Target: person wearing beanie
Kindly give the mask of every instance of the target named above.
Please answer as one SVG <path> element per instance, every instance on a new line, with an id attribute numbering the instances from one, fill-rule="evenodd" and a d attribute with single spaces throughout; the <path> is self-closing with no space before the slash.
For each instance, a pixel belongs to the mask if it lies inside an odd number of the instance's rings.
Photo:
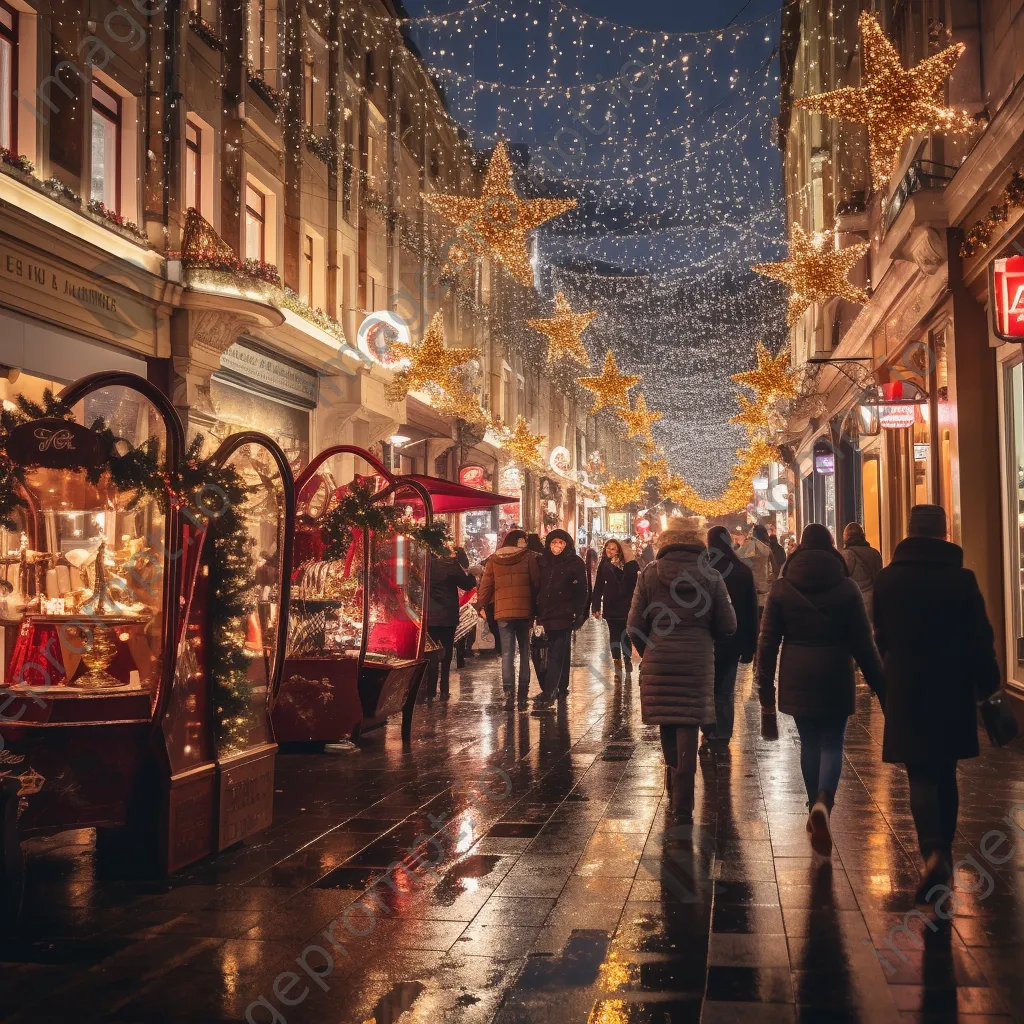
<path id="1" fill-rule="evenodd" d="M 885 690 L 882 667 L 860 591 L 850 578 L 843 556 L 836 550 L 830 530 L 818 523 L 806 526 L 799 545 L 772 588 L 763 615 L 759 637 L 756 676 L 764 720 L 762 729 L 766 738 L 776 738 L 776 671 L 778 675 L 778 711 L 794 716 L 801 745 L 801 769 L 808 800 L 809 815 L 807 825 L 814 851 L 822 857 L 832 856 L 831 817 L 842 768 L 844 735 L 848 719 L 855 711 L 855 660 L 870 687 L 884 704 Z"/>
<path id="2" fill-rule="evenodd" d="M 869 618 L 872 616 L 872 607 L 875 579 L 882 567 L 883 561 L 881 553 L 872 547 L 867 539 L 862 526 L 856 522 L 851 522 L 844 528 L 843 535 L 844 546 L 842 553 L 851 578 L 857 585 L 861 592 Z"/>
<path id="3" fill-rule="evenodd" d="M 923 903 L 937 886 L 942 892 L 952 878 L 952 849 L 958 818 L 957 762 L 979 756 L 976 705 L 999 691 L 1001 680 L 992 630 L 975 574 L 963 565 L 963 548 L 947 541 L 945 509 L 935 505 L 916 505 L 910 511 L 909 536 L 896 546 L 890 565 L 879 572 L 875 582 L 874 605 L 875 635 L 883 660 L 887 692 L 882 756 L 885 763 L 903 763 L 908 774 L 911 807 L 924 866 L 918 900 Z"/>
<path id="4" fill-rule="evenodd" d="M 624 664 L 627 678 L 632 674 L 632 645 L 625 625 L 641 568 L 630 548 L 613 538 L 606 541 L 593 588 L 592 611 L 595 618 L 604 618 L 608 625 L 610 649 L 613 661 L 615 679 L 620 681 Z"/>
<path id="5" fill-rule="evenodd" d="M 482 616 L 489 604 L 493 603 L 493 614 L 498 626 L 501 642 L 502 685 L 507 701 L 513 700 L 516 679 L 514 661 L 517 645 L 520 653 L 517 700 L 523 705 L 527 702 L 530 679 L 530 637 L 531 623 L 536 610 L 536 597 L 540 582 L 540 573 L 536 555 L 527 548 L 527 534 L 521 530 L 512 530 L 506 536 L 501 547 L 488 559 L 478 590 L 476 605 Z"/>
<path id="6" fill-rule="evenodd" d="M 545 630 L 549 645 L 547 671 L 542 682 L 542 692 L 534 702 L 537 708 L 547 708 L 556 698 L 563 699 L 568 695 L 572 633 L 586 621 L 590 597 L 589 578 L 584 561 L 577 555 L 571 535 L 563 529 L 553 529 L 545 537 L 545 554 L 539 559 L 540 583 L 538 592 L 536 622 Z"/>
<path id="7" fill-rule="evenodd" d="M 646 724 L 659 726 L 671 813 L 680 823 L 692 822 L 698 746 L 698 728 L 714 718 L 714 640 L 735 633 L 737 622 L 725 581 L 708 556 L 705 533 L 697 519 L 679 519 L 659 535 L 655 561 L 641 570 L 626 625 L 641 661 L 640 678 L 642 721 Z"/>

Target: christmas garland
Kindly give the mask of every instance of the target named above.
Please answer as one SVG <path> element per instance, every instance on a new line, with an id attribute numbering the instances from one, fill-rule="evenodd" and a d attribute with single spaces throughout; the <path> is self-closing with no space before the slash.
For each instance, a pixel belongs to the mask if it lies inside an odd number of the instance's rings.
<path id="1" fill-rule="evenodd" d="M 992 206 L 986 216 L 974 223 L 966 233 L 959 251 L 961 258 L 970 258 L 987 249 L 990 244 L 992 236 L 998 227 L 1009 220 L 1010 211 L 1024 206 L 1024 174 L 1020 171 L 1015 171 L 1001 194 L 1001 202 Z"/>

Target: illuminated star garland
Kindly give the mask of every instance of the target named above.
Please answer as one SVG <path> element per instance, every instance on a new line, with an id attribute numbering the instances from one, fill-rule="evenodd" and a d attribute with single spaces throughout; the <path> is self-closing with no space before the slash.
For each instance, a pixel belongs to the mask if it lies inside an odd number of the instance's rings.
<path id="1" fill-rule="evenodd" d="M 730 418 L 730 423 L 743 425 L 747 429 L 748 436 L 753 437 L 767 429 L 768 409 L 764 404 L 753 402 L 746 396 L 742 394 L 737 394 L 736 398 L 740 408 L 740 413 Z"/>
<path id="2" fill-rule="evenodd" d="M 519 416 L 511 430 L 506 427 L 502 439 L 502 447 L 512 461 L 527 467 L 542 463 L 540 448 L 546 440 L 546 435 L 532 433 L 529 429 L 529 424 L 523 416 Z"/>
<path id="3" fill-rule="evenodd" d="M 629 390 L 641 382 L 641 376 L 624 375 L 619 372 L 613 351 L 609 350 L 606 354 L 603 370 L 599 377 L 577 377 L 577 383 L 595 394 L 595 402 L 591 411 L 591 416 L 606 407 L 618 410 L 626 410 L 630 409 Z"/>
<path id="4" fill-rule="evenodd" d="M 788 259 L 782 262 L 753 265 L 752 269 L 758 273 L 785 283 L 790 287 L 787 326 L 793 327 L 812 303 L 824 303 L 835 296 L 855 303 L 864 304 L 870 299 L 868 293 L 848 281 L 848 274 L 870 248 L 870 243 L 858 243 L 839 249 L 833 247 L 833 233 L 828 231 L 809 235 L 798 225 L 793 224 L 791 234 Z"/>
<path id="5" fill-rule="evenodd" d="M 616 510 L 637 504 L 643 500 L 643 489 L 646 479 L 642 474 L 634 478 L 627 478 L 623 479 L 613 478 L 603 485 L 601 489 L 609 509 Z"/>
<path id="6" fill-rule="evenodd" d="M 628 438 L 640 437 L 652 441 L 651 426 L 663 419 L 664 413 L 656 411 L 648 412 L 645 396 L 641 393 L 637 397 L 632 409 L 627 408 L 617 410 L 618 415 L 626 425 Z"/>
<path id="7" fill-rule="evenodd" d="M 476 348 L 447 348 L 444 342 L 443 314 L 439 310 L 432 318 L 419 346 L 396 345 L 394 349 L 396 355 L 404 356 L 411 363 L 408 367 L 396 373 L 386 387 L 386 398 L 391 403 L 401 402 L 410 391 L 418 391 L 433 385 L 453 396 L 465 390 L 453 370 L 480 354 Z"/>
<path id="8" fill-rule="evenodd" d="M 564 355 L 581 363 L 586 367 L 590 366 L 589 357 L 581 339 L 582 334 L 598 315 L 597 311 L 582 313 L 575 313 L 563 292 L 559 291 L 555 297 L 555 310 L 553 318 L 527 320 L 528 325 L 535 330 L 546 335 L 549 340 L 547 359 L 551 362 Z"/>
<path id="9" fill-rule="evenodd" d="M 764 344 L 758 341 L 757 348 L 757 368 L 731 375 L 731 379 L 737 383 L 750 388 L 755 392 L 757 403 L 766 407 L 780 400 L 795 397 L 797 393 L 795 374 L 789 369 L 790 353 L 786 348 L 777 357 L 773 357 Z"/>
<path id="10" fill-rule="evenodd" d="M 882 188 L 891 177 L 905 140 L 913 134 L 927 132 L 966 133 L 974 130 L 978 124 L 968 112 L 944 106 L 944 87 L 966 48 L 961 42 L 951 46 L 908 70 L 903 67 L 898 51 L 887 38 L 873 12 L 863 12 L 858 22 L 861 38 L 861 87 L 844 88 L 796 100 L 796 106 L 834 118 L 867 125 L 872 179 L 875 188 Z"/>

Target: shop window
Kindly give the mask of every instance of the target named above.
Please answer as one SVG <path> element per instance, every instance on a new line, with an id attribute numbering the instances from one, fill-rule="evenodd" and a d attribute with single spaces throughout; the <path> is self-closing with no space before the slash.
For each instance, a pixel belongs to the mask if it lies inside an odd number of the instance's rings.
<path id="1" fill-rule="evenodd" d="M 94 80 L 92 88 L 90 198 L 94 201 L 103 203 L 106 208 L 118 212 L 120 203 L 120 157 L 122 122 L 121 98 Z"/>
<path id="2" fill-rule="evenodd" d="M 17 48 L 18 16 L 17 11 L 0 1 L 0 147 L 12 150 L 17 150 L 17 106 L 14 94 L 17 86 Z"/>
<path id="3" fill-rule="evenodd" d="M 247 184 L 245 202 L 245 249 L 247 258 L 266 262 L 266 237 L 267 229 L 266 222 L 267 204 L 266 195 L 251 184 Z"/>
<path id="4" fill-rule="evenodd" d="M 49 112 L 49 155 L 51 164 L 65 172 L 65 182 L 79 191 L 83 159 L 81 114 L 83 99 L 84 75 L 74 62 L 73 56 L 55 41 L 51 54 L 51 84 L 41 83 L 40 90 L 46 92 L 49 102 L 57 108 Z"/>
<path id="5" fill-rule="evenodd" d="M 1010 433 L 1008 448 L 1009 477 L 1008 482 L 1008 519 L 1011 559 L 1016 568 L 1007 577 L 1016 581 L 1012 586 L 1012 601 L 1014 612 L 1014 625 L 1012 635 L 1015 639 L 1017 665 L 1024 665 L 1024 363 L 1019 362 L 1007 370 L 1004 380 L 1006 408 L 1011 412 Z"/>
<path id="6" fill-rule="evenodd" d="M 862 465 L 862 488 L 863 524 L 865 535 L 872 547 L 881 550 L 881 503 L 880 480 L 880 462 L 877 457 L 869 456 L 864 458 Z"/>
<path id="7" fill-rule="evenodd" d="M 185 138 L 185 194 L 186 208 L 195 209 L 200 212 L 202 208 L 202 129 L 190 118 L 186 121 Z"/>

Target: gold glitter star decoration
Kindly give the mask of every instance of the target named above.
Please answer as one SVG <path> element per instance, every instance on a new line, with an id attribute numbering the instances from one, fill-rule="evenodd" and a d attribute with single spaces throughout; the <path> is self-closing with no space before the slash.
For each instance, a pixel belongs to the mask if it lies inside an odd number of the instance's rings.
<path id="1" fill-rule="evenodd" d="M 606 355 L 602 375 L 594 377 L 580 377 L 576 379 L 578 384 L 595 394 L 595 403 L 591 411 L 591 416 L 606 407 L 618 410 L 625 410 L 630 408 L 629 390 L 642 381 L 640 376 L 623 375 L 619 372 L 613 352 L 609 350 Z"/>
<path id="2" fill-rule="evenodd" d="M 639 393 L 632 408 L 621 409 L 616 412 L 626 425 L 628 438 L 641 437 L 652 442 L 651 426 L 664 418 L 664 413 L 655 411 L 648 411 L 645 396 Z"/>
<path id="3" fill-rule="evenodd" d="M 773 357 L 764 344 L 758 341 L 757 348 L 757 368 L 730 376 L 734 382 L 752 389 L 756 394 L 756 403 L 766 408 L 778 400 L 796 397 L 796 386 L 793 373 L 789 368 L 790 355 L 788 349 L 784 349 L 777 357 Z"/>
<path id="4" fill-rule="evenodd" d="M 451 395 L 461 393 L 464 389 L 454 369 L 480 354 L 476 348 L 447 348 L 444 342 L 443 313 L 439 311 L 432 317 L 420 346 L 396 346 L 396 354 L 400 354 L 410 361 L 410 365 L 405 369 L 398 371 L 386 387 L 387 402 L 396 403 L 402 401 L 410 391 L 419 391 L 432 385 Z"/>
<path id="5" fill-rule="evenodd" d="M 614 510 L 637 504 L 643 499 L 643 488 L 646 481 L 643 477 L 639 476 L 625 479 L 613 478 L 601 487 L 608 508 Z"/>
<path id="6" fill-rule="evenodd" d="M 576 207 L 576 199 L 544 198 L 521 200 L 513 188 L 513 171 L 504 141 L 500 141 L 494 149 L 479 199 L 447 194 L 421 193 L 422 199 L 443 217 L 458 226 L 457 240 L 449 247 L 448 260 L 442 272 L 450 272 L 452 268 L 466 265 L 474 255 L 492 254 L 525 288 L 534 286 L 534 274 L 526 235 L 541 224 Z"/>
<path id="7" fill-rule="evenodd" d="M 581 339 L 582 334 L 597 316 L 597 310 L 579 314 L 573 311 L 563 292 L 557 292 L 555 299 L 555 309 L 553 318 L 528 320 L 528 325 L 535 330 L 546 335 L 549 340 L 547 358 L 549 363 L 564 355 L 581 363 L 586 367 L 590 367 L 590 360 Z"/>
<path id="8" fill-rule="evenodd" d="M 924 132 L 967 133 L 976 129 L 977 123 L 968 112 L 944 106 L 944 86 L 966 48 L 962 43 L 952 45 L 908 70 L 903 67 L 899 53 L 886 37 L 875 15 L 864 11 L 858 22 L 861 40 L 861 84 L 859 88 L 844 88 L 796 100 L 796 106 L 831 117 L 867 126 L 872 180 L 875 188 L 882 189 L 892 175 L 904 142 L 911 135 Z"/>
<path id="9" fill-rule="evenodd" d="M 736 398 L 740 408 L 740 413 L 730 418 L 729 423 L 744 425 L 749 436 L 753 437 L 767 428 L 767 421 L 768 411 L 765 405 L 752 401 L 742 394 L 737 394 Z"/>
<path id="10" fill-rule="evenodd" d="M 840 297 L 855 303 L 865 304 L 869 298 L 868 293 L 848 281 L 848 273 L 870 248 L 870 243 L 858 243 L 836 250 L 832 245 L 833 232 L 823 232 L 809 235 L 798 225 L 793 225 L 789 246 L 789 258 L 783 262 L 754 265 L 751 269 L 760 274 L 786 283 L 790 288 L 788 315 L 788 326 L 793 327 L 812 303 L 823 303 L 834 297 Z"/>
<path id="11" fill-rule="evenodd" d="M 662 449 L 654 446 L 648 453 L 643 455 L 638 461 L 639 475 L 645 482 L 652 478 L 663 480 L 669 477 L 669 468 Z"/>
<path id="12" fill-rule="evenodd" d="M 546 439 L 546 435 L 534 434 L 530 431 L 528 421 L 522 416 L 518 416 L 513 429 L 505 428 L 502 438 L 502 446 L 512 461 L 525 466 L 536 465 L 542 462 L 540 448 Z"/>

